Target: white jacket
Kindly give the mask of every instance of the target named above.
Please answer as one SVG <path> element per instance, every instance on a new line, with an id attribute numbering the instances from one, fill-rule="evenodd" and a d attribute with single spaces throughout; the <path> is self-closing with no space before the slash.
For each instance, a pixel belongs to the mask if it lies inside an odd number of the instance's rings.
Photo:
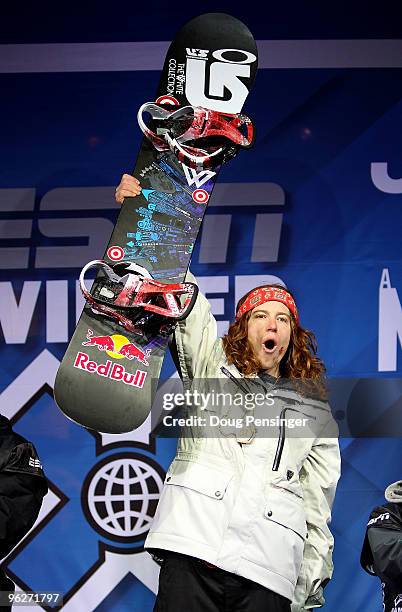
<path id="1" fill-rule="evenodd" d="M 305 417 L 309 428 L 303 437 L 275 427 L 269 436 L 256 434 L 250 443 L 241 444 L 250 434 L 249 428 L 225 430 L 222 436 L 216 428 L 188 426 L 182 428 L 176 456 L 166 474 L 165 484 L 151 528 L 145 543 L 145 549 L 165 549 L 193 556 L 256 582 L 293 601 L 292 612 L 323 606 L 322 589 L 332 576 L 333 538 L 328 527 L 331 517 L 331 508 L 340 471 L 340 458 L 336 426 L 327 403 L 304 397 L 289 387 L 271 385 L 275 404 L 254 411 L 254 416 L 281 416 Z M 205 297 L 200 294 L 190 316 L 178 324 L 175 335 L 179 365 L 185 389 L 192 389 L 202 381 L 204 392 L 211 380 L 220 378 L 234 392 L 264 390 L 259 378 L 244 378 L 233 365 L 227 364 L 221 340 L 217 338 L 216 322 Z M 223 410 L 210 406 L 205 410 L 197 409 L 191 413 L 206 418 Z M 241 409 L 231 408 L 224 416 L 243 413 Z"/>

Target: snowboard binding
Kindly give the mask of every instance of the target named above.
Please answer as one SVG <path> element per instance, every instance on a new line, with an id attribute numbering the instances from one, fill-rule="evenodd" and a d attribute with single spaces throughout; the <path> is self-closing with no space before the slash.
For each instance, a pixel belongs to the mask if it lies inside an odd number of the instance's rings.
<path id="1" fill-rule="evenodd" d="M 118 321 L 127 331 L 145 336 L 156 333 L 163 336 L 167 336 L 173 332 L 177 321 L 185 319 L 190 313 L 195 303 L 198 293 L 198 285 L 189 282 L 169 284 L 154 281 L 149 273 L 145 268 L 134 263 L 126 262 L 119 262 L 111 267 L 104 260 L 94 260 L 85 265 L 80 274 L 79 280 L 82 293 L 96 314 L 106 315 Z M 85 285 L 85 275 L 92 267 L 101 271 L 103 278 L 95 281 L 90 292 Z"/>
<path id="2" fill-rule="evenodd" d="M 200 107 L 187 106 L 170 110 L 161 105 L 154 103 L 144 103 L 138 111 L 138 123 L 145 136 L 150 140 L 158 151 L 165 151 L 170 149 L 179 160 L 187 166 L 198 170 L 214 168 L 236 156 L 240 148 L 250 148 L 254 141 L 254 127 L 251 121 L 245 114 L 226 114 Z M 150 116 L 151 120 L 147 126 L 144 117 L 145 112 Z"/>

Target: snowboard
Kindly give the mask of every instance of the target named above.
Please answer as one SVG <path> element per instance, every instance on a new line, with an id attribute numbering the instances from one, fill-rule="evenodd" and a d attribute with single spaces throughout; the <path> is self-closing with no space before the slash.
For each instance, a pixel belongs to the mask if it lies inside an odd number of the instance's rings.
<path id="1" fill-rule="evenodd" d="M 142 191 L 138 197 L 125 199 L 103 259 L 88 263 L 80 274 L 80 283 L 87 301 L 57 373 L 54 391 L 55 401 L 65 415 L 86 428 L 105 433 L 123 433 L 138 428 L 149 415 L 157 388 L 162 362 L 176 321 L 188 315 L 196 299 L 197 288 L 185 279 L 195 241 L 221 165 L 235 155 L 241 147 L 251 146 L 253 138 L 252 122 L 241 111 L 257 72 L 257 49 L 252 34 L 241 21 L 224 13 L 207 13 L 192 19 L 179 31 L 168 49 L 155 101 L 143 103 L 138 113 L 138 122 L 144 136 L 133 174 L 140 180 Z M 88 290 L 86 274 L 97 273 L 92 288 Z"/>

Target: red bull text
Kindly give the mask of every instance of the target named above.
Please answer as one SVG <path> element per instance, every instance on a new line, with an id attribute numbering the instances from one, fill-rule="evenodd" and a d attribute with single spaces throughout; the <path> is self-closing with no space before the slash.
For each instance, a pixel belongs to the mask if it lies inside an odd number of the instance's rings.
<path id="1" fill-rule="evenodd" d="M 78 352 L 74 363 L 74 367 L 89 373 L 104 377 L 122 383 L 139 388 L 143 388 L 147 373 L 141 370 L 137 369 L 135 373 L 128 372 L 123 365 L 107 360 L 105 364 L 100 364 L 90 359 L 89 355 L 84 352 Z"/>

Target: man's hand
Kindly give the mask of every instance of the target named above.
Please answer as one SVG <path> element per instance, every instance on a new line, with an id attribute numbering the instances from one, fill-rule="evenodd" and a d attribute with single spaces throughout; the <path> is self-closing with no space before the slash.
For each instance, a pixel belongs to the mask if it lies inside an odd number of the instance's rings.
<path id="1" fill-rule="evenodd" d="M 115 194 L 115 199 L 118 204 L 123 204 L 124 199 L 127 197 L 134 197 L 140 194 L 141 190 L 140 184 L 138 180 L 132 176 L 127 174 L 123 174 L 120 183 L 116 189 Z"/>

